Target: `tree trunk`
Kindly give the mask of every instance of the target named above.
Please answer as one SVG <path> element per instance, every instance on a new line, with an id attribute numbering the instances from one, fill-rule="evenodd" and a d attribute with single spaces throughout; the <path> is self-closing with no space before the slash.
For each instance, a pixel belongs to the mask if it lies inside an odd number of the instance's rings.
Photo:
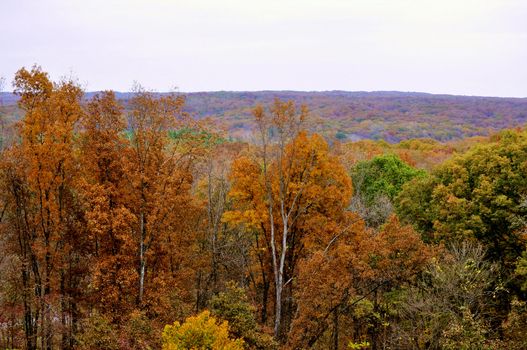
<path id="1" fill-rule="evenodd" d="M 51 294 L 51 281 L 50 277 L 51 271 L 51 256 L 48 238 L 46 237 L 45 273 L 44 293 L 41 299 L 43 309 L 43 313 L 42 342 L 42 349 L 51 350 L 52 346 L 52 331 L 51 308 L 49 302 L 50 302 L 49 298 Z"/>
<path id="2" fill-rule="evenodd" d="M 36 350 L 36 326 L 30 302 L 28 293 L 29 287 L 29 279 L 30 273 L 27 264 L 24 264 L 22 271 L 23 293 L 24 319 L 24 326 L 26 345 L 27 350 Z"/>
<path id="3" fill-rule="evenodd" d="M 261 321 L 262 322 L 260 323 L 265 324 L 267 323 L 268 311 L 267 313 L 270 284 L 266 277 L 265 273 L 263 273 L 263 280 L 262 301 Z"/>
<path id="4" fill-rule="evenodd" d="M 140 257 L 139 280 L 139 287 L 138 300 L 138 304 L 141 305 L 143 300 L 144 290 L 145 266 L 146 266 L 145 247 L 144 243 L 145 235 L 145 231 L 144 214 L 142 211 L 140 214 Z"/>
<path id="5" fill-rule="evenodd" d="M 333 312 L 333 329 L 332 340 L 333 350 L 338 350 L 339 344 L 339 321 L 338 306 Z"/>
<path id="6" fill-rule="evenodd" d="M 274 332 L 274 336 L 279 339 L 280 333 L 281 318 L 282 312 L 282 281 L 281 274 L 279 271 L 279 276 L 277 281 L 276 283 L 275 292 L 276 290 L 275 297 L 275 315 Z"/>
<path id="7" fill-rule="evenodd" d="M 280 336 L 282 317 L 282 301 L 284 282 L 284 274 L 285 262 L 287 250 L 287 240 L 289 231 L 288 228 L 288 222 L 287 217 L 282 214 L 283 220 L 283 230 L 281 246 L 280 259 L 278 270 L 278 275 L 276 279 L 276 293 L 275 324 L 274 333 L 275 337 L 279 338 Z M 284 212 L 283 207 L 284 205 L 283 200 L 281 204 L 282 208 L 282 213 Z"/>
<path id="8" fill-rule="evenodd" d="M 66 315 L 67 311 L 67 307 L 65 285 L 65 280 L 64 271 L 65 270 L 61 269 L 60 276 L 60 293 L 61 315 L 61 350 L 67 350 L 69 342 L 68 340 L 69 334 L 67 323 L 67 319 Z"/>
<path id="9" fill-rule="evenodd" d="M 275 240 L 275 235 L 274 222 L 272 210 L 272 204 L 270 204 L 269 210 L 270 214 L 271 228 L 271 239 L 272 257 L 273 269 L 275 280 L 275 311 L 274 332 L 274 336 L 278 338 L 279 334 L 280 323 L 281 317 L 281 284 L 281 272 L 278 266 L 277 258 L 277 254 Z"/>

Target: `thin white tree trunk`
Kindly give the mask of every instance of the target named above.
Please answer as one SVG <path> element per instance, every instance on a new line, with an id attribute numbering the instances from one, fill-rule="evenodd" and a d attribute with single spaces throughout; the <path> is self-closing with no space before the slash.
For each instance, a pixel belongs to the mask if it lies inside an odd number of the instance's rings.
<path id="1" fill-rule="evenodd" d="M 144 289 L 145 267 L 146 266 L 145 247 L 144 241 L 145 237 L 144 230 L 144 214 L 145 213 L 141 212 L 140 217 L 140 267 L 139 290 L 139 299 L 138 297 L 139 304 L 141 304 L 143 299 Z"/>

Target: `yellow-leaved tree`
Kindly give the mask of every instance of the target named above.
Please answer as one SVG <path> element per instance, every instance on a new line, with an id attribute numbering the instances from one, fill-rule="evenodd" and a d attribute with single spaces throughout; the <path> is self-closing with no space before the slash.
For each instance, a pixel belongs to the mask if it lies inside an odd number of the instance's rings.
<path id="1" fill-rule="evenodd" d="M 229 329 L 227 321 L 220 322 L 210 315 L 210 311 L 204 311 L 196 316 L 187 318 L 185 323 L 181 324 L 177 321 L 172 325 L 166 325 L 163 334 L 163 350 L 175 350 L 192 349 L 199 350 L 203 349 L 220 350 L 244 350 L 244 341 L 241 339 L 229 339 Z"/>

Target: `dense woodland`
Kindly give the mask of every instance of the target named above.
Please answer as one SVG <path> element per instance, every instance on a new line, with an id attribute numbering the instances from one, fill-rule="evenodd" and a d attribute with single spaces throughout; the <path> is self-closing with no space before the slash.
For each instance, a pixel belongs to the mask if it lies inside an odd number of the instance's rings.
<path id="1" fill-rule="evenodd" d="M 488 114 L 483 124 L 486 132 L 435 138 L 457 140 L 443 143 L 429 138 L 408 139 L 406 130 L 394 130 L 393 139 L 352 141 L 313 129 L 320 117 L 306 105 L 280 98 L 254 102 L 251 108 L 250 137 L 241 142 L 208 118 L 196 118 L 182 94 L 156 94 L 139 86 L 122 101 L 111 90 L 86 97 L 75 80 L 52 81 L 39 67 L 18 70 L 13 84 L 17 102 L 15 123 L 3 114 L 0 171 L 0 348 L 11 349 L 521 349 L 527 348 L 527 230 L 527 132 L 522 127 L 500 130 L 503 119 Z M 457 126 L 439 123 L 432 113 L 425 119 L 436 136 Z M 473 98 L 474 108 L 486 112 L 493 100 Z M 525 101 L 518 99 L 514 115 L 526 117 Z M 430 102 L 418 102 L 420 113 L 435 108 L 432 96 Z M 349 112 L 365 119 L 361 123 L 375 122 L 357 108 Z"/>
<path id="2" fill-rule="evenodd" d="M 271 105 L 276 97 L 286 101 L 292 100 L 298 105 L 306 105 L 310 112 L 310 119 L 306 124 L 306 129 L 320 134 L 329 139 L 335 138 L 342 142 L 365 139 L 384 140 L 391 143 L 414 138 L 431 138 L 443 142 L 475 136 L 488 135 L 501 129 L 522 126 L 527 122 L 527 98 L 503 98 L 439 95 L 420 93 L 386 92 L 353 92 L 337 91 L 315 92 L 273 91 L 259 92 L 202 92 L 185 94 L 186 103 L 182 109 L 198 119 L 211 118 L 214 122 L 215 127 L 226 130 L 230 139 L 250 141 L 255 124 L 252 111 L 256 104 Z M 20 119 L 24 113 L 16 106 L 17 96 L 9 93 L 0 94 L 0 99 L 4 104 L 3 110 L 9 119 Z M 127 110 L 128 103 L 133 93 L 116 93 L 117 98 Z M 87 92 L 84 98 L 89 99 L 97 93 Z"/>

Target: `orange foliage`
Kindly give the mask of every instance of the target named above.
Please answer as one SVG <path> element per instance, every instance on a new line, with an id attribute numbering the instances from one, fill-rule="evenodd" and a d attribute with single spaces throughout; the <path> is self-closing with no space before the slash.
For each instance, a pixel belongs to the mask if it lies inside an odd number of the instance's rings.
<path id="1" fill-rule="evenodd" d="M 275 317 L 281 320 L 275 322 L 275 335 L 277 331 L 277 322 L 287 325 L 291 322 L 293 303 L 292 296 L 296 283 L 298 261 L 310 251 L 326 245 L 341 228 L 347 217 L 345 210 L 352 193 L 351 181 L 336 157 L 331 155 L 325 141 L 318 135 L 308 136 L 304 131 L 292 135 L 290 140 L 279 138 L 276 144 L 266 143 L 259 152 L 264 152 L 264 158 L 257 158 L 258 152 L 246 155 L 233 162 L 230 178 L 232 183 L 230 198 L 234 201 L 235 209 L 224 213 L 224 220 L 235 225 L 244 225 L 247 230 L 255 233 L 254 253 L 259 265 L 262 293 L 262 313 L 266 313 L 268 286 L 270 276 L 274 277 L 275 300 Z M 292 121 L 284 122 L 282 111 L 275 112 L 277 132 L 283 136 L 280 128 Z M 282 294 L 290 296 L 284 304 L 285 316 L 279 314 L 282 305 L 278 308 Z M 266 157 L 265 153 L 275 155 Z M 257 119 L 260 111 L 256 110 Z"/>
<path id="2" fill-rule="evenodd" d="M 94 301 L 105 314 L 118 319 L 128 314 L 133 308 L 135 301 L 128 292 L 134 289 L 138 282 L 135 259 L 135 247 L 130 233 L 133 225 L 137 220 L 128 207 L 126 182 L 124 166 L 128 143 L 122 135 L 126 126 L 120 105 L 116 100 L 112 91 L 94 97 L 87 105 L 87 112 L 82 121 L 83 130 L 80 148 L 81 156 L 80 163 L 83 174 L 79 180 L 85 202 L 87 229 L 94 253 L 92 267 L 92 286 Z"/>
<path id="3" fill-rule="evenodd" d="M 292 331 L 288 346 L 295 349 L 299 348 L 312 347 L 332 325 L 335 317 L 353 308 L 354 304 L 378 291 L 389 290 L 394 286 L 411 281 L 423 270 L 432 255 L 432 251 L 422 242 L 418 234 L 409 226 L 401 227 L 396 217 L 392 217 L 378 233 L 368 232 L 363 223 L 355 218 L 350 218 L 352 224 L 338 238 L 334 243 L 323 250 L 319 250 L 302 260 L 300 267 L 297 295 L 298 305 L 298 315 L 292 326 Z M 361 341 L 363 339 L 347 339 Z"/>
<path id="4" fill-rule="evenodd" d="M 26 341 L 26 348 L 34 349 L 39 336 L 41 348 L 50 348 L 53 331 L 52 312 L 61 313 L 62 341 L 65 345 L 72 341 L 72 318 L 66 319 L 65 314 L 75 312 L 76 306 L 70 299 L 81 291 L 79 282 L 72 273 L 85 268 L 78 258 L 85 242 L 82 233 L 82 222 L 79 218 L 78 205 L 74 187 L 76 168 L 74 150 L 74 128 L 82 113 L 80 102 L 82 91 L 72 80 L 53 84 L 38 66 L 29 71 L 23 68 L 17 72 L 14 82 L 15 91 L 20 97 L 19 106 L 26 114 L 19 126 L 21 141 L 6 151 L 3 161 L 8 185 L 7 201 L 10 205 L 9 226 L 18 243 L 18 252 L 22 261 L 22 277 Z"/>

